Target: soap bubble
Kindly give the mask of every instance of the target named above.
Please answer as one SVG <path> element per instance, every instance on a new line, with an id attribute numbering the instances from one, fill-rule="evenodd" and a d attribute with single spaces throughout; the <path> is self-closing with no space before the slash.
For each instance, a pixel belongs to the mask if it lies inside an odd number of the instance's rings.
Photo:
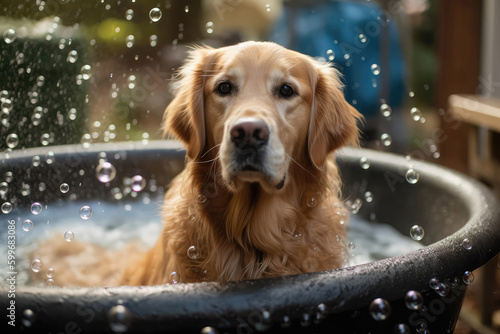
<path id="1" fill-rule="evenodd" d="M 40 75 L 37 77 L 36 84 L 38 87 L 42 87 L 45 82 L 45 77 L 42 75 Z"/>
<path id="2" fill-rule="evenodd" d="M 380 138 L 383 146 L 388 147 L 392 144 L 392 138 L 389 134 L 385 133 L 383 133 Z"/>
<path id="3" fill-rule="evenodd" d="M 187 13 L 188 13 L 190 9 L 189 10 L 189 6 L 185 6 L 184 10 L 186 14 Z"/>
<path id="4" fill-rule="evenodd" d="M 389 117 L 391 115 L 392 111 L 392 109 L 388 104 L 384 103 L 380 105 L 380 113 L 381 113 L 383 117 Z"/>
<path id="5" fill-rule="evenodd" d="M 365 197 L 365 201 L 369 203 L 373 201 L 373 195 L 370 191 L 366 191 L 364 195 Z"/>
<path id="6" fill-rule="evenodd" d="M 145 188 L 146 184 L 146 180 L 140 175 L 136 175 L 132 177 L 132 185 L 131 187 L 133 191 L 138 192 L 142 191 Z"/>
<path id="7" fill-rule="evenodd" d="M 31 210 L 32 214 L 37 215 L 41 213 L 42 209 L 42 205 L 38 202 L 34 202 L 31 206 Z"/>
<path id="8" fill-rule="evenodd" d="M 7 214 L 9 214 L 12 210 L 12 204 L 9 202 L 4 202 L 1 207 L 1 209 L 2 213 Z"/>
<path id="9" fill-rule="evenodd" d="M 83 80 L 88 80 L 90 79 L 92 75 L 91 70 L 92 69 L 90 65 L 83 65 L 80 71 Z"/>
<path id="10" fill-rule="evenodd" d="M 132 9 L 128 9 L 127 11 L 126 9 L 125 16 L 126 20 L 130 21 L 131 20 L 132 20 L 134 15 L 134 11 Z"/>
<path id="11" fill-rule="evenodd" d="M 422 295 L 417 291 L 411 290 L 406 293 L 405 298 L 405 303 L 407 308 L 411 310 L 417 310 L 421 308 L 423 304 L 424 301 Z"/>
<path id="12" fill-rule="evenodd" d="M 153 47 L 157 46 L 158 40 L 158 39 L 157 35 L 151 35 L 149 39 L 150 46 Z"/>
<path id="13" fill-rule="evenodd" d="M 114 306 L 108 311 L 107 316 L 108 324 L 111 330 L 116 333 L 122 333 L 127 332 L 130 326 L 131 322 L 131 314 L 129 310 L 125 306 L 121 305 Z"/>
<path id="14" fill-rule="evenodd" d="M 371 70 L 373 74 L 377 76 L 378 75 L 379 75 L 381 70 L 380 69 L 379 65 L 376 64 L 372 64 L 371 66 Z"/>
<path id="15" fill-rule="evenodd" d="M 114 179 L 116 175 L 116 169 L 111 163 L 107 162 L 101 162 L 96 168 L 96 175 L 99 181 L 103 183 L 111 182 Z"/>
<path id="16" fill-rule="evenodd" d="M 197 202 L 201 204 L 203 204 L 207 201 L 207 197 L 203 194 L 198 194 L 197 197 Z"/>
<path id="17" fill-rule="evenodd" d="M 418 182 L 419 178 L 419 173 L 414 170 L 410 168 L 406 173 L 405 176 L 406 181 L 411 184 L 415 184 Z"/>
<path id="18" fill-rule="evenodd" d="M 366 35 L 362 34 L 358 34 L 360 35 L 358 37 L 361 43 L 366 43 L 367 39 Z"/>
<path id="19" fill-rule="evenodd" d="M 462 241 L 461 246 L 466 250 L 471 250 L 472 248 L 472 247 L 471 243 L 469 239 L 466 238 Z"/>
<path id="20" fill-rule="evenodd" d="M 27 219 L 23 222 L 22 227 L 22 229 L 27 232 L 31 230 L 33 227 L 33 222 L 31 220 Z"/>
<path id="21" fill-rule="evenodd" d="M 366 170 L 367 169 L 370 167 L 370 163 L 366 157 L 361 157 L 359 161 L 361 167 Z"/>
<path id="22" fill-rule="evenodd" d="M 127 79 L 127 85 L 129 89 L 134 89 L 136 85 L 136 76 L 132 74 L 133 75 L 130 75 Z"/>
<path id="23" fill-rule="evenodd" d="M 64 239 L 68 242 L 71 242 L 74 238 L 74 233 L 71 231 L 66 231 L 64 235 Z"/>
<path id="24" fill-rule="evenodd" d="M 31 266 L 32 271 L 35 272 L 40 272 L 41 268 L 42 270 L 43 265 L 42 261 L 38 258 L 35 258 L 32 263 Z"/>
<path id="25" fill-rule="evenodd" d="M 443 297 L 447 296 L 450 292 L 450 288 L 447 284 L 443 283 L 438 283 L 435 289 L 434 289 L 439 295 Z"/>
<path id="26" fill-rule="evenodd" d="M 417 241 L 419 241 L 423 239 L 425 233 L 424 229 L 420 226 L 418 225 L 414 225 L 410 230 L 410 234 L 411 238 Z"/>
<path id="27" fill-rule="evenodd" d="M 28 328 L 31 327 L 35 319 L 35 315 L 33 311 L 30 309 L 25 309 L 23 312 L 22 323 L 24 326 Z"/>
<path id="28" fill-rule="evenodd" d="M 329 61 L 333 61 L 335 58 L 335 54 L 333 50 L 330 49 L 326 51 L 327 55 Z"/>
<path id="29" fill-rule="evenodd" d="M 317 206 L 318 202 L 316 198 L 314 197 L 309 197 L 307 201 L 307 206 L 312 208 L 313 207 Z"/>
<path id="30" fill-rule="evenodd" d="M 219 334 L 219 333 L 215 328 L 208 326 L 203 328 L 202 327 L 201 334 Z"/>
<path id="31" fill-rule="evenodd" d="M 8 114 L 11 110 L 12 112 L 13 106 L 13 104 L 11 100 L 12 99 L 6 98 L 2 101 L 1 106 L 1 108 L 2 112 Z"/>
<path id="32" fill-rule="evenodd" d="M 150 16 L 151 21 L 156 22 L 157 22 L 161 19 L 162 15 L 162 13 L 160 9 L 155 7 L 156 8 L 152 8 L 149 13 L 149 18 Z"/>
<path id="33" fill-rule="evenodd" d="M 199 257 L 200 253 L 196 247 L 194 246 L 190 246 L 187 251 L 187 254 L 190 259 L 197 259 Z"/>
<path id="34" fill-rule="evenodd" d="M 473 283 L 475 278 L 473 273 L 469 271 L 465 271 L 465 272 L 462 278 L 464 283 L 469 285 Z"/>
<path id="35" fill-rule="evenodd" d="M 49 278 L 53 278 L 54 274 L 55 274 L 55 270 L 52 268 L 48 268 L 46 272 L 46 276 Z"/>
<path id="36" fill-rule="evenodd" d="M 382 321 L 386 319 L 390 316 L 391 312 L 391 307 L 387 300 L 381 298 L 377 298 L 370 303 L 369 310 L 370 314 L 374 320 L 378 321 Z"/>
<path id="37" fill-rule="evenodd" d="M 79 212 L 81 218 L 85 220 L 87 220 L 92 217 L 93 212 L 90 206 L 86 206 L 86 205 L 82 207 L 81 208 Z"/>
<path id="38" fill-rule="evenodd" d="M 75 50 L 71 50 L 68 54 L 67 58 L 67 62 L 71 63 L 75 63 L 77 61 L 78 57 L 78 52 Z"/>
<path id="39" fill-rule="evenodd" d="M 50 279 L 47 279 L 46 284 L 46 286 L 50 287 L 54 286 L 54 280 L 52 278 L 48 278 Z"/>
<path id="40" fill-rule="evenodd" d="M 413 120 L 416 121 L 420 121 L 422 114 L 420 110 L 418 109 L 419 108 L 413 107 L 410 112 Z"/>
<path id="41" fill-rule="evenodd" d="M 212 34 L 213 33 L 213 29 L 214 25 L 213 22 L 210 21 L 206 23 L 205 27 L 208 34 Z"/>
<path id="42" fill-rule="evenodd" d="M 2 197 L 8 193 L 9 189 L 8 183 L 6 182 L 0 182 L 0 197 Z"/>
<path id="43" fill-rule="evenodd" d="M 169 275 L 169 280 L 172 284 L 176 284 L 179 283 L 180 279 L 180 275 L 176 272 L 175 271 L 173 272 Z"/>
<path id="44" fill-rule="evenodd" d="M 353 249 L 355 248 L 355 243 L 353 242 L 349 242 L 348 244 L 348 248 L 352 250 Z"/>
<path id="45" fill-rule="evenodd" d="M 69 185 L 67 183 L 63 183 L 60 185 L 60 189 L 61 193 L 67 193 L 69 190 Z"/>
<path id="46" fill-rule="evenodd" d="M 16 38 L 16 33 L 14 29 L 8 29 L 3 33 L 4 41 L 8 44 L 12 43 Z"/>
<path id="47" fill-rule="evenodd" d="M 405 324 L 397 324 L 394 329 L 394 334 L 410 334 L 412 333 L 410 328 Z"/>
<path id="48" fill-rule="evenodd" d="M 133 44 L 134 46 L 135 41 L 135 37 L 132 35 L 128 35 L 125 40 L 127 48 L 132 48 Z"/>

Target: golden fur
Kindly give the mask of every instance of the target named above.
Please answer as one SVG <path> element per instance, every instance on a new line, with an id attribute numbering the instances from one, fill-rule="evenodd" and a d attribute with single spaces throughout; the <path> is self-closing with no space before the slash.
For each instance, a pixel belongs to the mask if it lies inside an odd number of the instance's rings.
<path id="1" fill-rule="evenodd" d="M 269 42 L 247 42 L 238 45 L 217 49 L 203 47 L 191 51 L 190 56 L 180 73 L 178 90 L 175 98 L 166 109 L 164 130 L 185 143 L 187 151 L 187 164 L 185 170 L 174 179 L 165 197 L 163 213 L 164 229 L 155 246 L 138 261 L 131 264 L 125 271 L 121 281 L 122 285 L 148 285 L 181 282 L 228 281 L 278 276 L 340 268 L 346 259 L 346 238 L 339 211 L 339 176 L 332 152 L 344 145 L 357 142 L 358 134 L 356 121 L 362 116 L 343 98 L 337 70 L 327 65 Z M 228 132 L 232 124 L 243 117 L 264 119 L 270 130 L 269 155 L 273 155 L 268 174 L 253 172 L 231 173 L 229 166 L 232 158 Z M 293 85 L 298 95 L 288 99 L 278 97 L 273 90 L 275 81 Z M 222 97 L 214 91 L 221 80 L 235 81 L 235 92 Z M 188 256 L 188 250 L 192 245 L 197 249 Z M 276 185 L 281 178 L 286 181 L 282 187 Z"/>

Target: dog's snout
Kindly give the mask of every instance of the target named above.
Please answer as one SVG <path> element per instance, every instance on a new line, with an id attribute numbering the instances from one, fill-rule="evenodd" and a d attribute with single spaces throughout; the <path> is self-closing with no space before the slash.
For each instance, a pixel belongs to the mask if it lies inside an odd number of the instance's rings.
<path id="1" fill-rule="evenodd" d="M 231 141 L 238 147 L 244 146 L 261 147 L 268 142 L 270 133 L 267 125 L 264 121 L 257 118 L 245 118 L 241 119 L 233 125 L 230 131 Z"/>

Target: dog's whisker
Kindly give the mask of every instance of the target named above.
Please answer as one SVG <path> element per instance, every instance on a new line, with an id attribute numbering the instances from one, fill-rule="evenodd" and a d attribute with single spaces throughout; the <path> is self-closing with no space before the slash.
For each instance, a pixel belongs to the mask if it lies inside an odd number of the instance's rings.
<path id="1" fill-rule="evenodd" d="M 314 177 L 316 175 L 314 175 L 310 172 L 304 167 L 290 156 L 290 155 L 285 153 L 290 159 L 292 161 L 300 167 L 309 174 Z"/>
<path id="2" fill-rule="evenodd" d="M 216 148 L 220 146 L 221 146 L 221 144 L 217 144 L 219 145 L 216 145 L 211 148 L 204 153 L 200 158 L 202 158 L 211 151 Z"/>

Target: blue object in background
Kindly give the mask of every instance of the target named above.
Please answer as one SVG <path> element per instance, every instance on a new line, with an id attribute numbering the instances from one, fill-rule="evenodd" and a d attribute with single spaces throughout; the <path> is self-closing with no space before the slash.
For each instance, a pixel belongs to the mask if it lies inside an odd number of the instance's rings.
<path id="1" fill-rule="evenodd" d="M 406 93 L 406 72 L 397 27 L 390 13 L 374 2 L 360 1 L 355 0 L 351 1 L 327 0 L 323 1 L 286 1 L 282 15 L 278 20 L 271 33 L 270 40 L 290 49 L 315 57 L 321 57 L 333 62 L 343 75 L 345 84 L 344 93 L 348 102 L 359 110 L 367 118 L 375 116 L 379 110 L 382 101 L 390 105 L 393 110 L 403 104 Z"/>

